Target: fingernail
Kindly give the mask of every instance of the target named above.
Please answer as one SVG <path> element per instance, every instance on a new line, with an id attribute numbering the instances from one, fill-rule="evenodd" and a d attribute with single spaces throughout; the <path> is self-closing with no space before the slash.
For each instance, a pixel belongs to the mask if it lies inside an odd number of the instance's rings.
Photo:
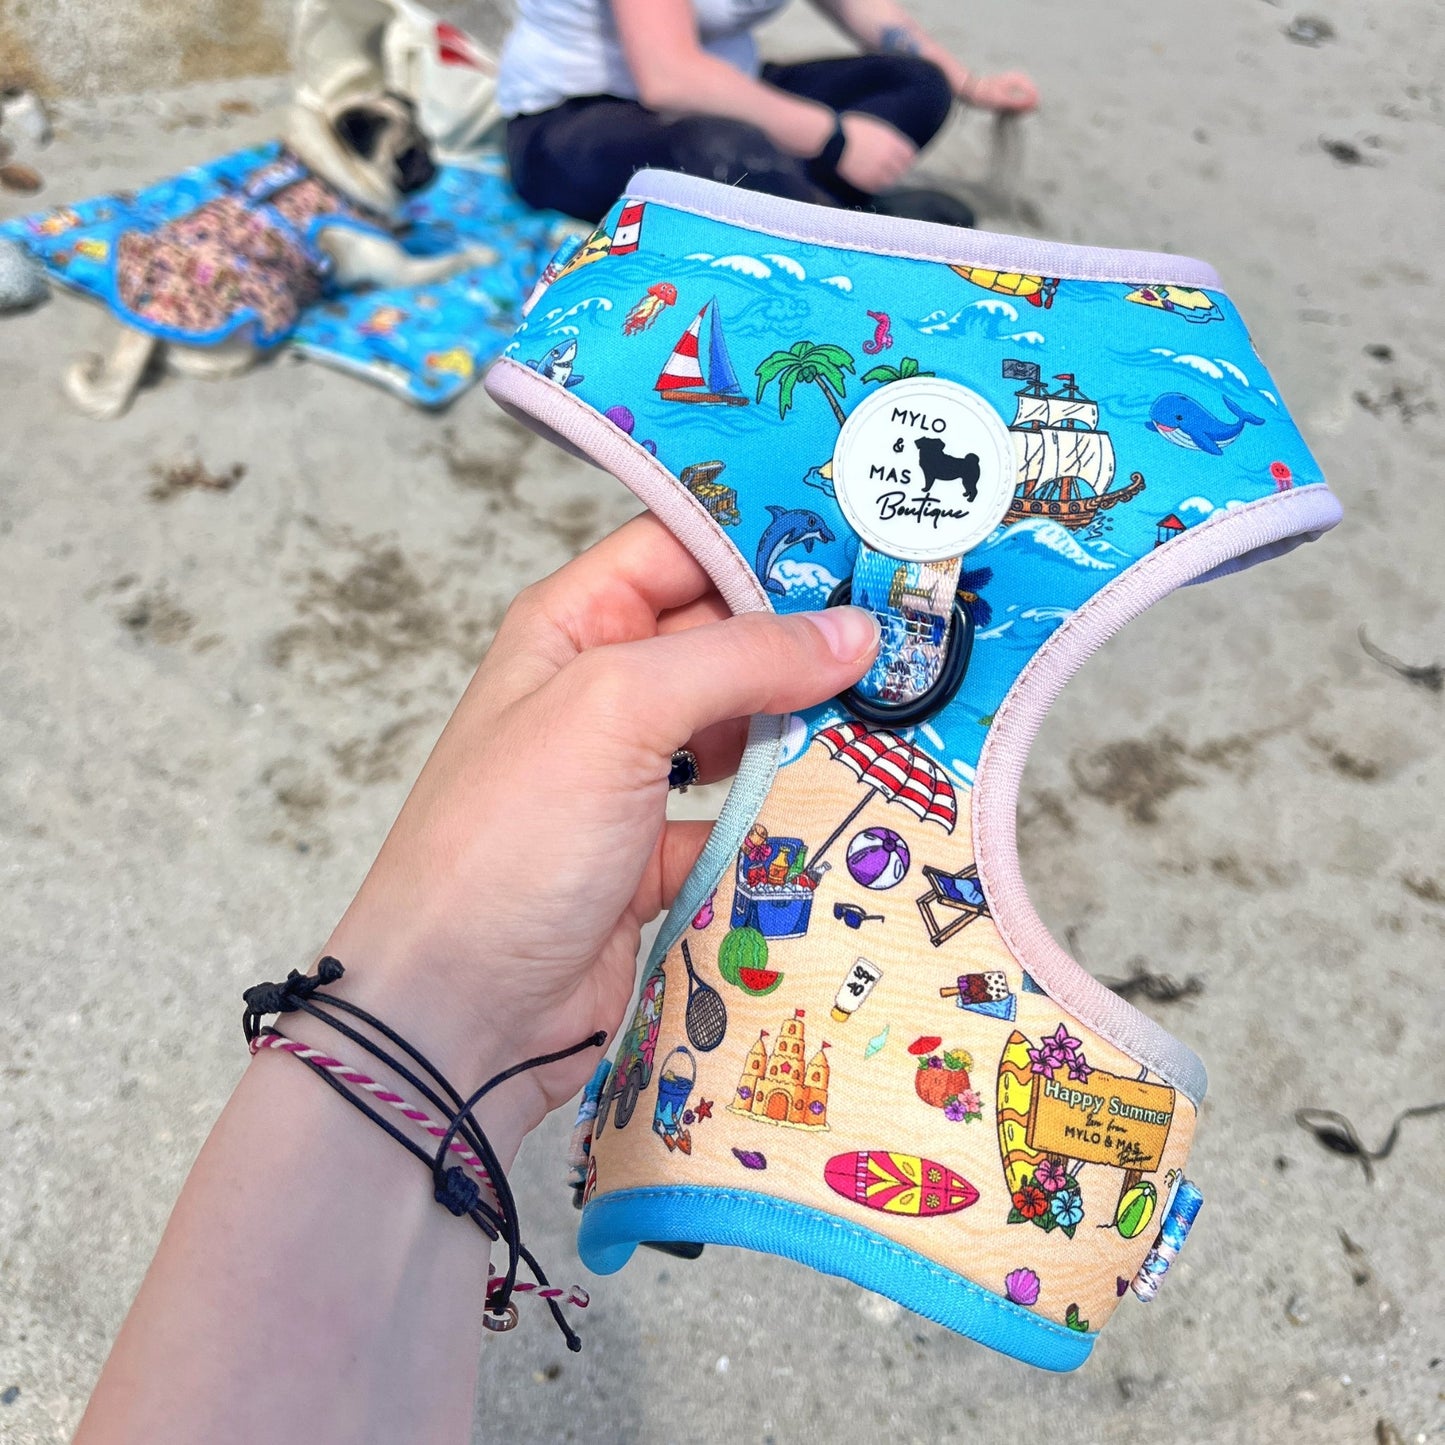
<path id="1" fill-rule="evenodd" d="M 830 650 L 839 662 L 851 662 L 876 650 L 880 636 L 880 626 L 873 613 L 854 606 L 841 606 L 805 614 L 808 620 L 822 635 Z"/>

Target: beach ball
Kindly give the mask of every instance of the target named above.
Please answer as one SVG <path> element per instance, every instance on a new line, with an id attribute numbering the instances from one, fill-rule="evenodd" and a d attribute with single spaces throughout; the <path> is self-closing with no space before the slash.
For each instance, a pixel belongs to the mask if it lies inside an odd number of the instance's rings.
<path id="1" fill-rule="evenodd" d="M 910 864 L 910 853 L 905 840 L 896 832 L 886 828 L 878 827 L 865 830 L 855 835 L 848 845 L 846 857 L 848 871 L 856 883 L 873 890 L 884 890 L 896 886 L 907 874 Z"/>

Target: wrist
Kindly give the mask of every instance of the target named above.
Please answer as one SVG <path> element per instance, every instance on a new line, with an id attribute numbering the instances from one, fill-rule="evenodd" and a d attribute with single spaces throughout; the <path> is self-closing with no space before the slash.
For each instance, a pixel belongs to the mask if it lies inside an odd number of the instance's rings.
<path id="1" fill-rule="evenodd" d="M 843 123 L 843 117 L 836 113 L 833 117 L 833 127 L 827 139 L 814 157 L 815 162 L 825 170 L 837 172 L 847 145 L 847 138 Z"/>
<path id="2" fill-rule="evenodd" d="M 971 69 L 950 56 L 946 62 L 939 62 L 951 90 L 960 103 L 967 105 L 973 105 L 979 78 Z"/>
<path id="3" fill-rule="evenodd" d="M 371 1106 L 430 1153 L 440 1146 L 439 1130 L 450 1124 L 455 1107 L 433 1077 L 396 1045 L 341 1009 L 331 1009 L 340 1027 L 299 1009 L 266 1022 L 287 1038 L 344 1065 L 353 1094 L 371 1095 Z M 523 1075 L 501 1085 L 475 1105 L 471 1114 L 493 1150 L 502 1169 L 509 1171 L 523 1139 L 547 1111 L 537 1106 L 534 1084 Z M 417 1033 L 398 1016 L 398 1010 L 386 1011 L 386 1001 L 375 988 L 347 987 L 348 977 L 315 995 L 314 1002 L 325 1009 L 329 995 L 364 1008 L 431 1062 L 464 1100 L 481 1083 L 505 1069 L 513 1060 L 499 1056 L 475 1058 L 480 1070 L 476 1077 L 458 1075 L 440 1061 L 431 1039 Z M 372 1055 L 352 1034 L 373 1043 L 439 1096 L 440 1104 L 428 1099 L 419 1087 L 390 1064 Z M 388 1093 L 405 1101 L 405 1115 L 389 1107 Z M 377 1089 L 366 1088 L 356 1076 L 371 1080 Z"/>
<path id="4" fill-rule="evenodd" d="M 782 148 L 805 160 L 819 158 L 824 149 L 830 145 L 840 125 L 840 117 L 832 108 L 817 102 L 799 100 L 797 104 L 798 114 L 796 120 L 790 119 L 787 129 L 788 139 L 780 144 Z"/>
<path id="5" fill-rule="evenodd" d="M 346 975 L 316 999 L 324 1006 L 327 992 L 367 1010 L 425 1056 L 463 1097 L 500 1072 L 549 1047 L 535 1042 L 521 1018 L 509 1017 L 506 999 L 487 987 L 487 976 L 498 972 L 471 959 L 462 969 L 454 966 L 448 944 L 363 927 L 349 915 L 337 926 L 323 951 L 341 960 Z M 502 1156 L 504 1138 L 511 1137 L 510 1150 L 547 1115 L 548 1105 L 534 1076 L 524 1073 L 498 1086 L 477 1108 L 478 1121 L 489 1134 L 497 1128 L 494 1146 Z M 277 1027 L 315 1042 L 302 1030 L 335 1032 L 308 1014 L 283 1016 Z M 358 1046 L 341 1038 L 337 1045 L 342 1057 L 365 1068 Z M 369 1037 L 369 1031 L 347 1016 L 345 1022 Z"/>

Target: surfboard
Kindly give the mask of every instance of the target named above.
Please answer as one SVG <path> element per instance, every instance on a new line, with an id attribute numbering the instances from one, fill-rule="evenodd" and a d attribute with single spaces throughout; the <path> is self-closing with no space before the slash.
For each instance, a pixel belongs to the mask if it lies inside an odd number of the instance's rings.
<path id="1" fill-rule="evenodd" d="M 1001 1156 L 1005 1181 L 1011 1195 L 1021 1187 L 1024 1175 L 1032 1172 L 1045 1157 L 1043 1152 L 1030 1148 L 1027 1143 L 1027 1127 L 1035 1076 L 1030 1072 L 1029 1041 L 1016 1029 L 1010 1036 L 1001 1054 L 998 1077 L 997 1115 Z"/>
<path id="2" fill-rule="evenodd" d="M 955 1171 L 939 1162 L 915 1155 L 882 1150 L 866 1150 L 836 1155 L 825 1164 L 824 1179 L 838 1195 L 868 1208 L 897 1215 L 927 1217 L 955 1213 L 977 1202 L 979 1191 Z"/>

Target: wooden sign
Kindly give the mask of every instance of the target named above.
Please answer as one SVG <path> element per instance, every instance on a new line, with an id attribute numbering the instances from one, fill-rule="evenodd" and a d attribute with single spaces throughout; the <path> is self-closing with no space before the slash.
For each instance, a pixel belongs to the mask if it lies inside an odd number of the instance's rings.
<path id="1" fill-rule="evenodd" d="M 1034 1080 L 1025 1139 L 1030 1148 L 1058 1157 L 1113 1166 L 1138 1174 L 1158 1169 L 1174 1113 L 1174 1090 L 1164 1085 L 1119 1076 L 1094 1068 L 1085 1084 L 1067 1078 L 1062 1069 L 1054 1079 L 1040 1077 Z"/>

